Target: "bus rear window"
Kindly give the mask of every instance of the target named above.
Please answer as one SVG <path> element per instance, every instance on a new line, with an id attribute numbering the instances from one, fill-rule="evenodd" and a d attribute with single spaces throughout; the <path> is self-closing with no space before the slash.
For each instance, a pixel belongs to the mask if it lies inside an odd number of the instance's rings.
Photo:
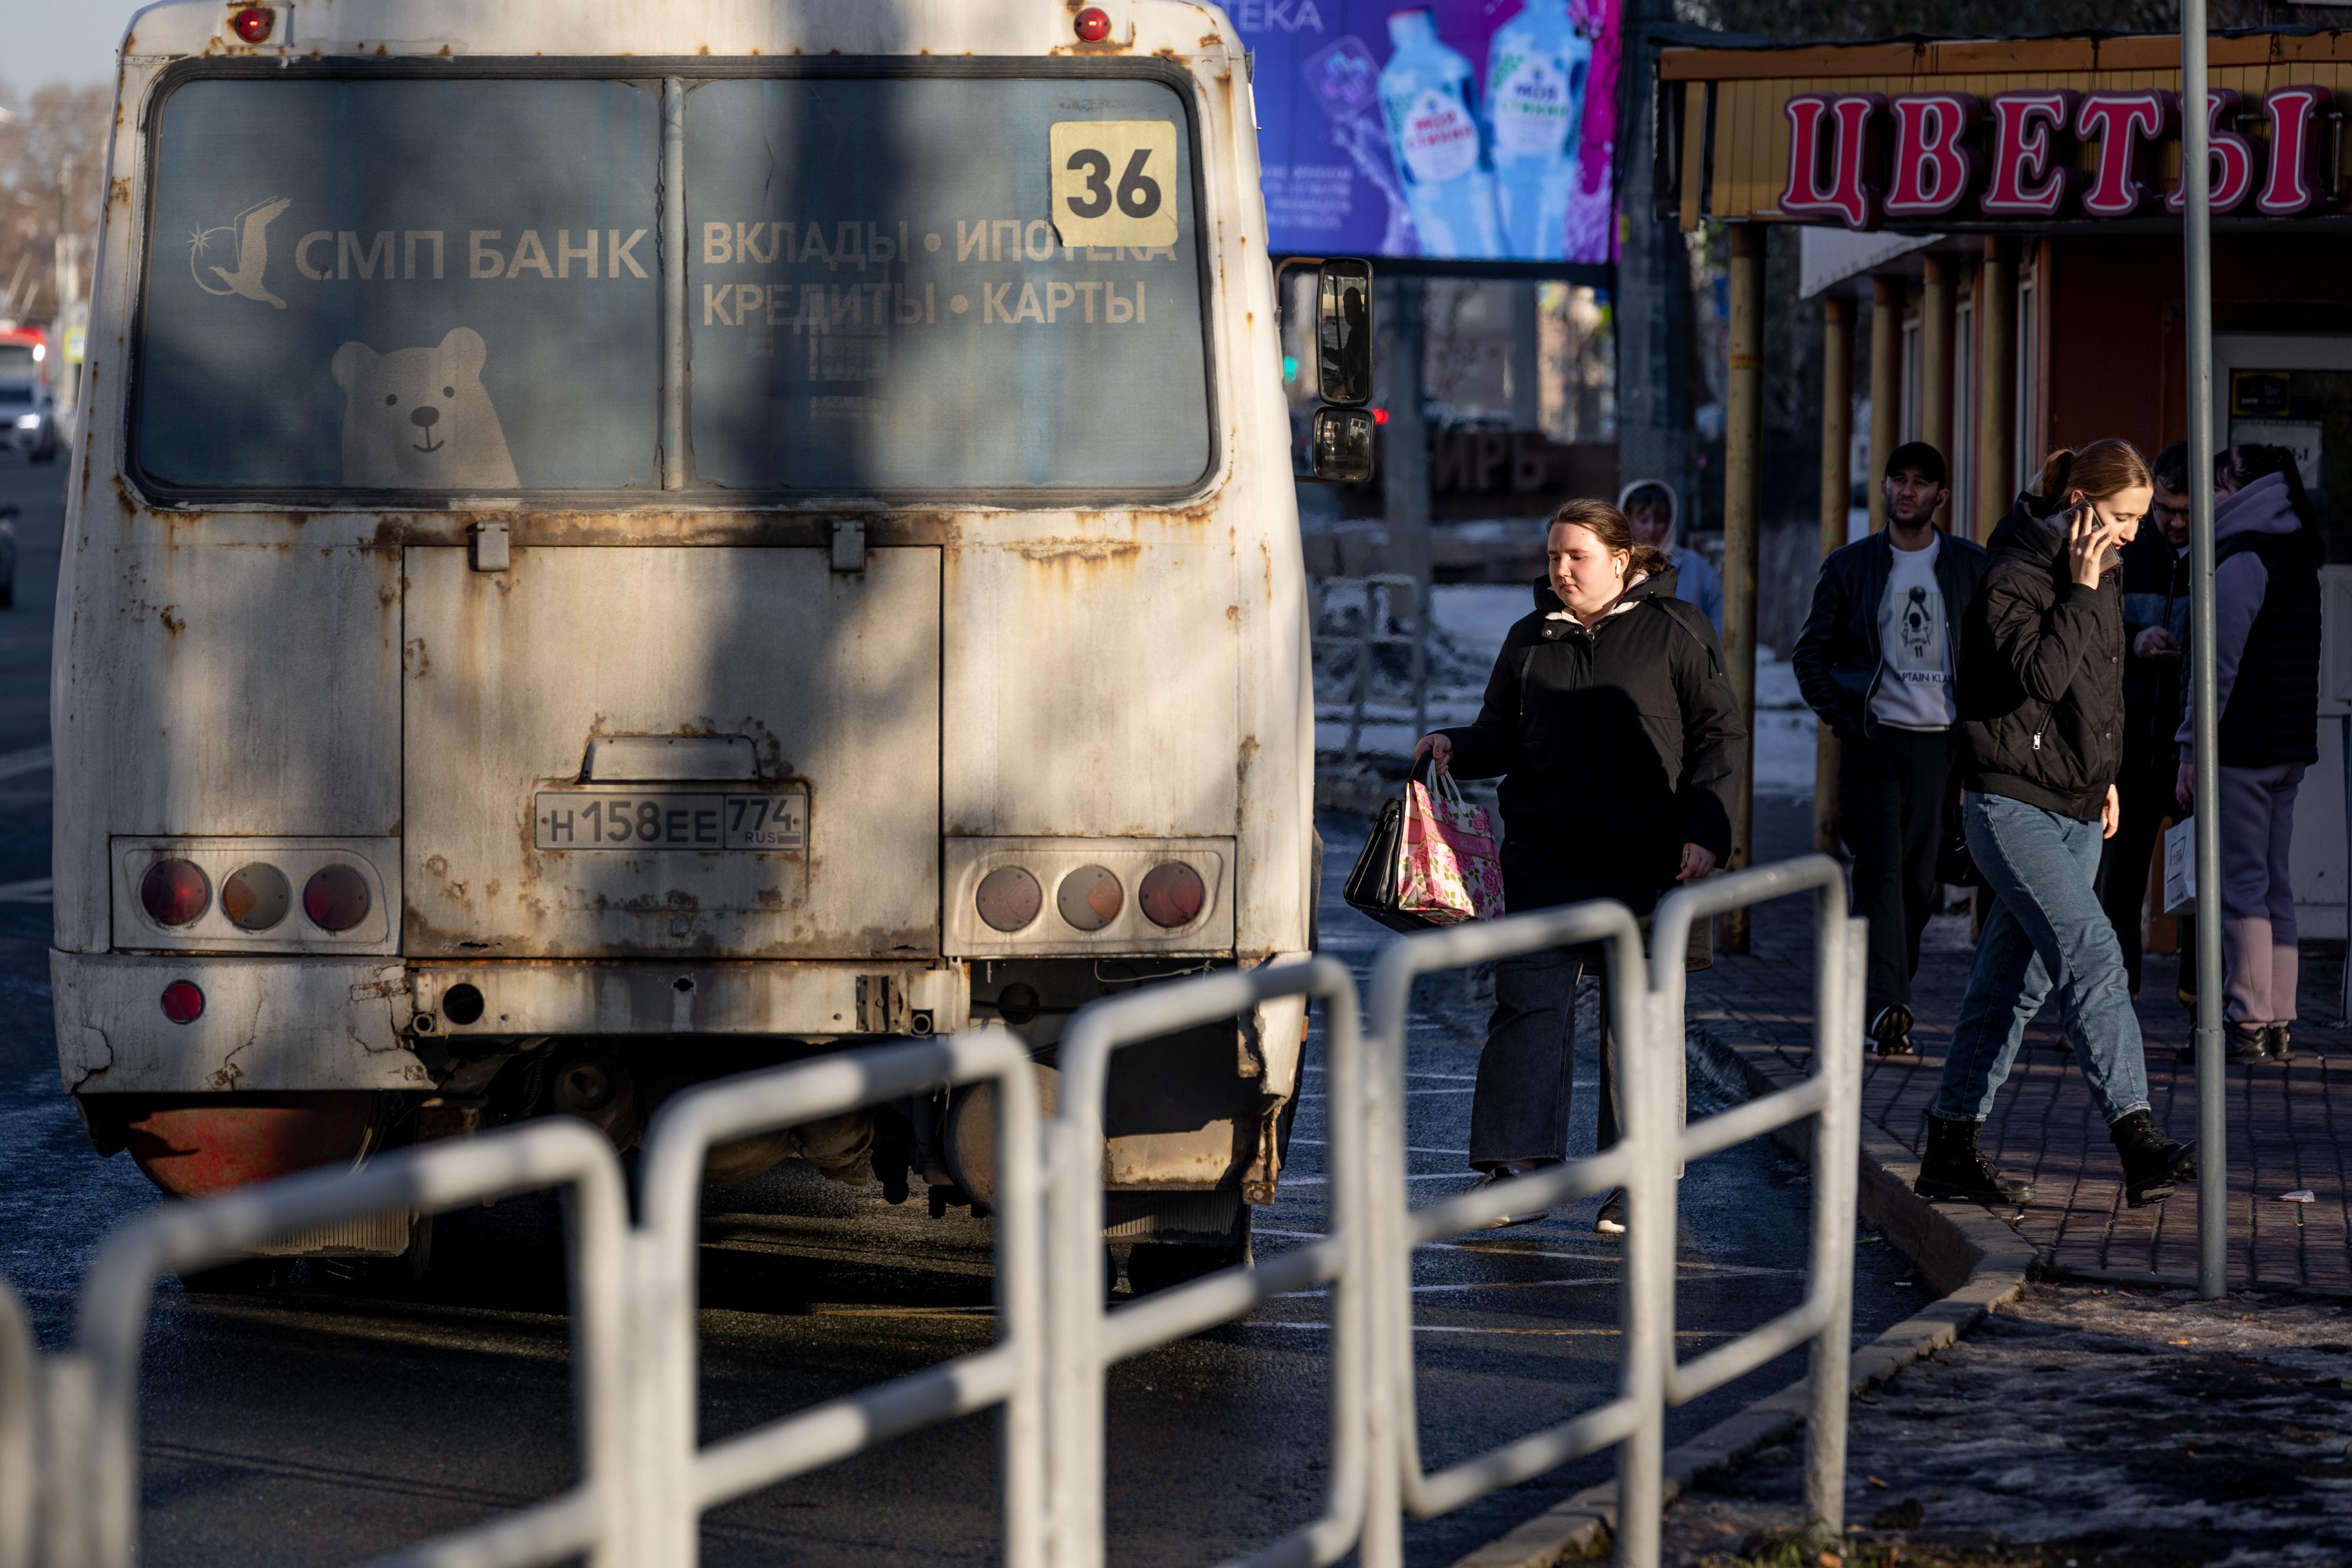
<path id="1" fill-rule="evenodd" d="M 1183 488 L 1203 476 L 1211 453 L 1192 153 L 1181 101 L 1168 86 L 1149 79 L 730 79 L 698 84 L 688 98 L 686 165 L 694 463 L 699 478 L 733 488 L 848 492 L 1045 488 Z M 1055 126 L 1061 124 L 1079 207 L 1160 221 L 1134 246 L 1064 244 L 1051 182 Z M 1140 147 L 1135 126 L 1166 129 Z"/>
<path id="2" fill-rule="evenodd" d="M 332 78 L 196 77 L 170 93 L 155 121 L 151 225 L 133 385 L 137 471 L 157 490 L 197 494 L 391 493 L 425 498 L 516 492 L 658 489 L 665 399 L 683 403 L 688 488 L 776 495 L 1181 492 L 1203 477 L 1213 458 L 1193 149 L 1182 99 L 1156 78 L 828 76 L 688 80 L 684 85 L 684 254 L 665 251 L 659 79 Z M 665 388 L 665 330 L 683 340 L 689 369 L 680 387 Z M 683 271 L 683 319 L 664 322 L 667 268 Z"/>
<path id="3" fill-rule="evenodd" d="M 170 95 L 158 124 L 137 399 L 139 468 L 162 486 L 220 490 L 347 489 L 465 493 L 650 486 L 656 479 L 660 377 L 658 235 L 659 83 L 595 80 L 195 80 Z"/>

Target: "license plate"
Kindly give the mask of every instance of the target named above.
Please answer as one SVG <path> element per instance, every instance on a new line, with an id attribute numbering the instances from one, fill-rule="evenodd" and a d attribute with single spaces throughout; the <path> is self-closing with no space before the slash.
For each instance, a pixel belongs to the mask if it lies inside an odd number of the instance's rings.
<path id="1" fill-rule="evenodd" d="M 774 793 L 735 793 L 564 790 L 538 792 L 534 799 L 535 844 L 539 850 L 646 850 L 800 852 L 805 848 L 807 794 L 803 789 Z"/>

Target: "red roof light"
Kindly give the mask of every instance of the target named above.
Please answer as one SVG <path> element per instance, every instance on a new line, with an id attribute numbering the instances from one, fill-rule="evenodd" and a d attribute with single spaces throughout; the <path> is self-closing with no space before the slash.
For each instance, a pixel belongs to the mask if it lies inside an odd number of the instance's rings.
<path id="1" fill-rule="evenodd" d="M 1111 21 L 1107 13 L 1099 7 L 1090 6 L 1079 11 L 1075 19 L 1075 29 L 1077 37 L 1086 43 L 1099 43 L 1108 37 L 1111 29 Z"/>
<path id="2" fill-rule="evenodd" d="M 276 16 L 274 9 L 262 6 L 248 6 L 235 14 L 230 22 L 231 28 L 242 41 L 248 45 L 258 45 L 268 39 L 274 30 Z"/>

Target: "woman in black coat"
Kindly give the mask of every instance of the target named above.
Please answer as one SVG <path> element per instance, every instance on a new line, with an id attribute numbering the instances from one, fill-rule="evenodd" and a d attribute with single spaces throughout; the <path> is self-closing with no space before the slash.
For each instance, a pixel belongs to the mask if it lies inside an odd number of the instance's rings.
<path id="1" fill-rule="evenodd" d="M 1657 550 L 1633 544 L 1624 516 L 1601 500 L 1575 500 L 1559 509 L 1548 531 L 1549 578 L 1536 591 L 1537 609 L 1508 632 L 1475 723 L 1422 738 L 1439 768 L 1472 778 L 1500 777 L 1506 906 L 1514 913 L 1593 898 L 1618 898 L 1643 915 L 1675 882 L 1706 875 L 1730 854 L 1732 816 L 1746 732 L 1714 632 L 1703 612 L 1675 598 L 1675 570 Z M 1469 1161 L 1489 1185 L 1567 1158 L 1575 983 L 1588 966 L 1607 979 L 1597 950 L 1579 949 L 1506 958 L 1496 965 L 1496 1002 L 1474 1098 Z M 1604 990 L 1599 1142 L 1605 1148 L 1619 1136 Z M 1622 1233 L 1622 1193 L 1603 1204 L 1597 1228 Z"/>

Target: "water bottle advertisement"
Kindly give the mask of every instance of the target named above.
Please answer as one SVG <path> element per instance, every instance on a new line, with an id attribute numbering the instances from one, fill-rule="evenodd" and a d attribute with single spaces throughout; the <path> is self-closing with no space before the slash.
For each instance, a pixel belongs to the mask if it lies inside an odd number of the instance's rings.
<path id="1" fill-rule="evenodd" d="M 1399 9 L 1395 0 L 1229 0 L 1228 14 L 1255 55 L 1255 90 L 1271 249 L 1278 253 L 1485 261 L 1609 263 L 1616 258 L 1612 161 L 1616 115 L 1620 0 L 1440 0 Z"/>

